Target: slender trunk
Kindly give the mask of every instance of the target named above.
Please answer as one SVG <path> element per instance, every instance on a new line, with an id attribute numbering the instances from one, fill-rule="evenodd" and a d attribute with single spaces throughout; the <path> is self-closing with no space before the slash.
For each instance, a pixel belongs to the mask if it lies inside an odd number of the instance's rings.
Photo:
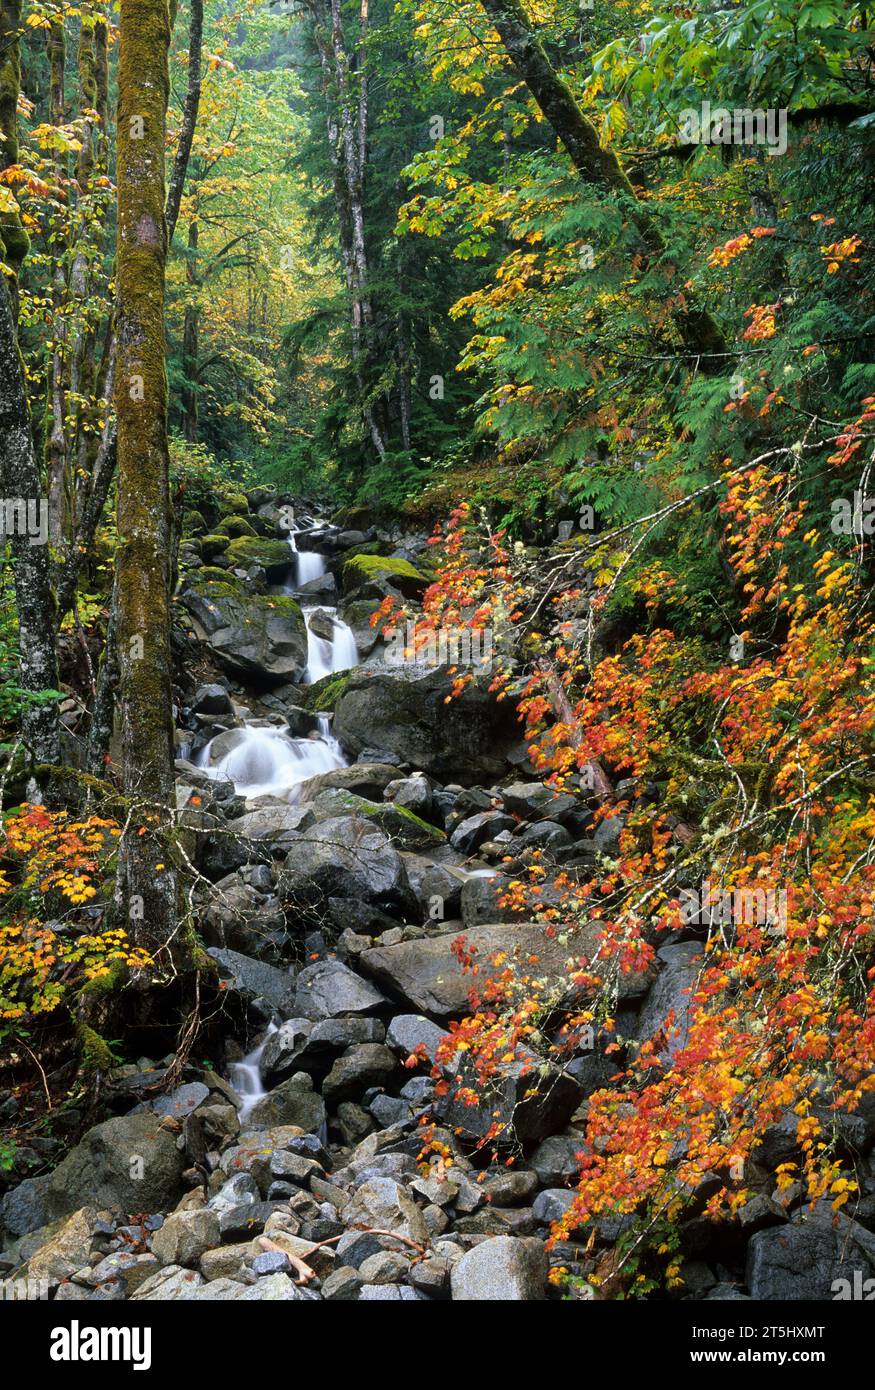
<path id="1" fill-rule="evenodd" d="M 311 0 L 310 8 L 314 19 L 314 33 L 323 73 L 323 91 L 328 112 L 327 123 L 329 151 L 332 162 L 342 258 L 350 297 L 350 309 L 353 368 L 362 404 L 362 416 L 378 456 L 382 461 L 386 454 L 385 432 L 378 421 L 374 403 L 369 399 L 366 368 L 371 348 L 372 308 L 368 287 L 368 270 L 363 207 L 363 182 L 366 154 L 368 119 L 367 86 L 363 71 L 356 110 L 354 114 L 340 0 L 330 0 L 330 11 L 325 0 Z M 360 63 L 364 65 L 363 45 L 368 23 L 368 0 L 362 0 L 360 11 L 361 40 Z M 337 121 L 332 113 L 335 106 L 338 114 Z"/>
<path id="2" fill-rule="evenodd" d="M 21 76 L 19 37 L 22 31 L 22 0 L 0 0 L 0 171 L 17 163 L 19 150 L 17 108 Z M 17 274 L 29 248 L 29 239 L 16 206 L 0 213 L 0 250 L 12 274 L 9 285 L 13 318 L 17 322 L 18 310 L 18 295 Z"/>
<path id="3" fill-rule="evenodd" d="M 173 792 L 173 750 L 169 572 L 169 474 L 164 316 L 167 239 L 164 209 L 164 165 L 170 32 L 167 0 L 121 0 L 118 123 L 118 233 L 117 237 L 118 353 L 115 396 L 118 436 L 117 640 L 124 790 L 132 805 L 120 846 L 116 901 L 131 921 L 135 935 L 153 945 L 168 945 L 176 926 L 176 882 L 162 834 Z"/>
<path id="4" fill-rule="evenodd" d="M 99 119 L 97 138 L 96 159 L 99 169 L 106 171 L 109 161 L 109 82 L 108 59 L 108 19 L 102 12 L 97 18 L 94 34 L 96 98 L 95 106 Z"/>
<path id="5" fill-rule="evenodd" d="M 33 446 L 23 364 L 18 347 L 11 295 L 6 287 L 6 277 L 0 276 L 0 487 L 3 504 L 3 522 L 11 552 L 18 614 L 19 684 L 31 698 L 59 687 L 55 648 L 55 610 L 50 578 L 47 534 L 37 534 L 39 518 L 45 518 L 46 501 L 43 496 L 39 469 Z M 41 703 L 27 703 L 22 720 L 24 741 L 33 762 L 56 764 L 59 760 L 59 728 L 57 703 L 53 700 Z"/>
<path id="6" fill-rule="evenodd" d="M 66 234 L 58 230 L 53 238 L 52 251 L 54 261 L 52 279 L 52 298 L 55 317 L 55 340 L 49 372 L 49 421 L 46 432 L 46 464 L 48 483 L 50 539 L 54 548 L 59 551 L 63 539 L 67 466 L 65 365 L 66 319 L 61 310 L 67 293 L 65 265 Z M 50 67 L 50 121 L 55 128 L 64 125 L 66 120 L 65 82 L 66 44 L 63 19 L 54 19 L 47 34 L 46 43 Z M 62 151 L 57 151 L 54 158 L 55 176 L 60 185 L 66 175 L 66 158 Z"/>
<path id="7" fill-rule="evenodd" d="M 86 753 L 87 771 L 96 776 L 104 776 L 113 729 L 115 697 L 119 677 L 117 651 L 117 586 L 114 581 L 112 590 L 104 651 L 98 675 L 96 692 L 91 712 Z"/>
<path id="8" fill-rule="evenodd" d="M 188 60 L 188 83 L 178 144 L 168 190 L 166 212 L 168 246 L 172 241 L 179 214 L 184 186 L 196 125 L 201 93 L 201 76 L 203 29 L 203 0 L 191 0 L 191 13 Z"/>
<path id="9" fill-rule="evenodd" d="M 528 88 L 545 118 L 566 149 L 580 177 L 585 183 L 629 200 L 631 216 L 650 254 L 659 256 L 665 249 L 661 235 L 613 152 L 601 146 L 596 128 L 583 112 L 569 86 L 554 69 L 519 0 L 480 0 L 482 7 L 494 25 L 517 72 Z M 672 311 L 675 327 L 687 352 L 696 357 L 703 372 L 717 372 L 723 368 L 727 345 L 720 329 L 708 311 L 688 303 Z"/>
<path id="10" fill-rule="evenodd" d="M 403 307 L 398 311 L 397 328 L 398 392 L 402 448 L 409 453 L 411 447 L 411 341 L 409 316 Z M 403 278 L 400 278 L 400 288 L 403 295 L 405 289 Z"/>
<path id="11" fill-rule="evenodd" d="M 182 366 L 183 382 L 181 391 L 184 438 L 194 444 L 198 438 L 198 363 L 199 341 L 199 314 L 196 297 L 198 285 L 197 268 L 198 222 L 194 217 L 189 224 L 187 278 L 191 299 L 185 306 L 182 351 Z"/>

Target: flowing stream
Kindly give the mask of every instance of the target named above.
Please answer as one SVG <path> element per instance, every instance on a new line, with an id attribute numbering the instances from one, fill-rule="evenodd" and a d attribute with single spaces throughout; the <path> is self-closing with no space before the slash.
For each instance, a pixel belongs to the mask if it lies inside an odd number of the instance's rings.
<path id="1" fill-rule="evenodd" d="M 238 1114 L 241 1127 L 255 1106 L 267 1093 L 264 1087 L 260 1071 L 260 1060 L 268 1039 L 277 1029 L 273 1023 L 269 1023 L 266 1034 L 261 1043 L 240 1061 L 229 1066 L 229 1080 L 242 1102 Z"/>
<path id="2" fill-rule="evenodd" d="M 265 796 L 294 800 L 298 786 L 312 777 L 347 765 L 339 744 L 331 733 L 328 715 L 317 715 L 317 735 L 305 738 L 294 738 L 284 730 L 259 722 L 247 721 L 240 728 L 218 735 L 198 754 L 197 765 L 211 777 L 232 780 L 238 793 L 248 799 Z M 359 663 L 354 633 L 338 616 L 334 606 L 301 606 L 308 633 L 308 663 L 301 683 L 310 685 L 327 675 L 350 669 Z M 303 586 L 326 575 L 325 557 L 315 551 L 298 551 L 294 532 L 290 531 L 287 539 L 294 556 L 294 585 L 286 587 L 285 592 L 298 595 Z M 330 637 L 313 630 L 311 623 L 331 631 Z"/>

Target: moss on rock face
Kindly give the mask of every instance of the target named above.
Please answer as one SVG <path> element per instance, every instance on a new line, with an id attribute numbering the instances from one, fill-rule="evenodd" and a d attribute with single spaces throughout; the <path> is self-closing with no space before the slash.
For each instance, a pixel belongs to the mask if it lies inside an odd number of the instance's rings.
<path id="1" fill-rule="evenodd" d="M 374 514 L 371 508 L 359 505 L 343 507 L 332 517 L 332 524 L 343 530 L 352 530 L 367 531 L 374 523 Z"/>
<path id="2" fill-rule="evenodd" d="M 80 1048 L 80 1065 L 83 1073 L 89 1077 L 99 1071 L 106 1072 L 113 1066 L 114 1060 L 110 1046 L 95 1030 L 81 1021 L 77 1026 L 77 1032 Z"/>
<path id="3" fill-rule="evenodd" d="M 409 562 L 403 559 L 374 555 L 358 554 L 346 559 L 343 571 L 343 585 L 345 593 L 349 593 L 369 582 L 387 582 L 406 596 L 414 597 L 420 595 L 428 586 L 429 580 Z"/>
<path id="4" fill-rule="evenodd" d="M 227 548 L 227 555 L 233 566 L 244 569 L 259 566 L 265 570 L 270 581 L 276 582 L 290 569 L 294 562 L 293 553 L 285 541 L 261 538 L 254 536 L 241 536 L 231 541 Z"/>
<path id="5" fill-rule="evenodd" d="M 341 672 L 328 675 L 301 690 L 299 702 L 302 707 L 310 711 L 320 713 L 331 712 L 349 684 L 352 672 Z"/>
<path id="6" fill-rule="evenodd" d="M 289 595 L 249 594 L 242 583 L 223 570 L 212 568 L 190 570 L 184 578 L 179 600 L 194 620 L 198 634 L 207 644 L 226 670 L 237 676 L 276 681 L 300 679 L 306 667 L 308 642 L 305 621 L 299 604 Z"/>
<path id="7" fill-rule="evenodd" d="M 185 577 L 185 588 L 200 594 L 242 597 L 245 593 L 242 582 L 222 568 L 208 566 L 204 566 L 188 572 Z"/>
<path id="8" fill-rule="evenodd" d="M 211 534 L 200 537 L 201 551 L 207 560 L 213 559 L 220 554 L 224 553 L 228 546 L 230 539 L 226 534 Z"/>
<path id="9" fill-rule="evenodd" d="M 234 538 L 245 537 L 255 537 L 257 533 L 249 520 L 244 516 L 239 516 L 235 515 L 225 519 L 223 523 L 223 529 L 229 536 Z"/>
<path id="10" fill-rule="evenodd" d="M 225 491 L 218 498 L 219 513 L 221 517 L 238 516 L 245 515 L 248 510 L 248 503 L 246 495 L 241 492 Z"/>
<path id="11" fill-rule="evenodd" d="M 435 847 L 446 840 L 445 832 L 427 822 L 412 812 L 391 802 L 378 803 L 362 797 L 353 792 L 338 787 L 321 792 L 313 806 L 319 805 L 337 815 L 346 814 L 364 817 L 379 825 L 381 830 L 402 848 L 412 851 Z"/>
<path id="12" fill-rule="evenodd" d="M 207 524 L 201 512 L 194 509 L 185 511 L 182 521 L 183 537 L 188 538 L 195 536 L 201 536 L 207 531 Z"/>

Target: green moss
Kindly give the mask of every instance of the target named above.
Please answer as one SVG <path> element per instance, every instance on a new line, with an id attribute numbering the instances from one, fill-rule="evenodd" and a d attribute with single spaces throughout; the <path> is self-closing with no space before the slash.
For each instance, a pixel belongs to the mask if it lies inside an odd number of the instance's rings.
<path id="1" fill-rule="evenodd" d="M 371 801 L 350 791 L 336 789 L 324 794 L 332 806 L 336 806 L 351 815 L 357 815 L 373 821 L 391 838 L 396 841 L 404 848 L 414 850 L 436 845 L 446 839 L 445 832 L 427 822 L 406 808 L 398 806 L 391 802 L 381 803 Z"/>
<path id="2" fill-rule="evenodd" d="M 83 1074 L 90 1076 L 99 1071 L 107 1071 L 113 1066 L 115 1061 L 109 1044 L 92 1028 L 87 1024 L 79 1022 L 76 1029 L 80 1052 L 80 1064 Z"/>
<path id="3" fill-rule="evenodd" d="M 224 520 L 223 528 L 230 537 L 238 538 L 241 537 L 255 537 L 257 533 L 248 519 L 243 516 L 233 516 Z"/>
<path id="4" fill-rule="evenodd" d="M 346 559 L 343 571 L 343 582 L 344 592 L 350 592 L 367 582 L 385 580 L 393 584 L 405 594 L 412 596 L 420 593 L 427 587 L 429 580 L 409 562 L 402 559 L 373 555 L 359 554 Z"/>
<path id="5" fill-rule="evenodd" d="M 332 524 L 344 530 L 352 530 L 367 531 L 374 522 L 374 514 L 371 508 L 363 506 L 349 506 L 340 509 L 332 518 Z"/>
<path id="6" fill-rule="evenodd" d="M 10 215 L 0 227 L 0 233 L 5 251 L 4 258 L 10 267 L 17 271 L 26 257 L 30 247 L 30 238 L 20 223 Z"/>
<path id="7" fill-rule="evenodd" d="M 351 547 L 345 554 L 345 559 L 350 559 L 362 555 L 380 555 L 384 553 L 385 549 L 385 543 L 378 541 L 367 542 Z"/>
<path id="8" fill-rule="evenodd" d="M 327 712 L 333 710 L 348 686 L 352 672 L 342 672 L 335 674 L 327 675 L 310 686 L 301 688 L 300 703 L 302 707 L 314 712 Z"/>
<path id="9" fill-rule="evenodd" d="M 219 497 L 219 512 L 222 517 L 239 516 L 248 512 L 248 502 L 246 496 L 242 492 L 226 491 Z"/>
<path id="10" fill-rule="evenodd" d="M 243 597 L 244 591 L 241 582 L 222 568 L 206 566 L 189 571 L 186 576 L 185 584 L 187 588 L 203 594 L 208 597 Z"/>
<path id="11" fill-rule="evenodd" d="M 289 595 L 275 595 L 259 596 L 253 601 L 261 603 L 270 609 L 286 616 L 291 619 L 300 619 L 303 623 L 303 614 L 300 605 L 296 599 Z"/>
<path id="12" fill-rule="evenodd" d="M 229 543 L 226 554 L 235 567 L 248 569 L 254 565 L 263 567 L 268 573 L 275 572 L 279 575 L 289 569 L 293 563 L 293 553 L 284 541 L 256 537 L 241 536 Z"/>
<path id="13" fill-rule="evenodd" d="M 197 535 L 200 536 L 207 530 L 207 524 L 203 516 L 199 511 L 193 509 L 185 512 L 182 519 L 183 535 L 187 538 Z"/>

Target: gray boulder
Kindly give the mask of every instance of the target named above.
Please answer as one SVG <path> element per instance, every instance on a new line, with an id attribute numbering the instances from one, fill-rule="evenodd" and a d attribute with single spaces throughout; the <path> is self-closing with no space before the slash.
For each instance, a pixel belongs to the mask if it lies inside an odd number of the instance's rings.
<path id="1" fill-rule="evenodd" d="M 92 1128 L 51 1174 L 46 1196 L 47 1209 L 54 1216 L 61 1216 L 87 1205 L 116 1212 L 131 1213 L 165 1211 L 174 1206 L 182 1192 L 181 1177 L 185 1158 L 177 1148 L 175 1135 L 163 1128 L 157 1115 L 147 1112 L 110 1119 Z"/>
<path id="2" fill-rule="evenodd" d="M 294 1013 L 295 979 L 293 975 L 249 956 L 229 949 L 211 948 L 208 953 L 217 961 L 220 974 L 246 1002 L 256 998 L 263 999 L 282 1016 L 291 1017 Z"/>
<path id="3" fill-rule="evenodd" d="M 338 702 L 335 715 L 335 733 L 355 754 L 368 747 L 379 747 L 398 756 L 441 781 L 459 781 L 466 785 L 496 777 L 506 769 L 503 750 L 516 736 L 513 713 L 505 704 L 496 704 L 484 681 L 474 680 L 458 699 L 444 703 L 452 688 L 453 678 L 446 670 L 411 666 L 394 670 L 358 671 L 351 677 Z"/>
<path id="4" fill-rule="evenodd" d="M 748 1245 L 747 1284 L 752 1299 L 791 1301 L 825 1301 L 862 1299 L 865 1295 L 859 1289 L 875 1269 L 875 1235 L 842 1213 L 836 1218 L 828 1201 L 819 1201 L 813 1211 L 801 1211 L 786 1225 L 769 1227 L 754 1234 Z"/>
<path id="5" fill-rule="evenodd" d="M 539 783 L 531 782 L 516 782 L 501 789 L 502 800 L 509 813 L 528 821 L 548 820 L 561 822 L 577 808 L 579 803 L 575 797 Z"/>
<path id="6" fill-rule="evenodd" d="M 282 680 L 299 680 L 306 670 L 308 645 L 305 621 L 299 604 L 288 595 L 257 595 L 248 593 L 243 585 L 223 573 L 220 578 L 215 572 L 192 570 L 186 576 L 179 599 L 193 620 L 196 632 L 225 670 L 239 677 Z"/>
<path id="7" fill-rule="evenodd" d="M 531 1239 L 518 1239 L 508 1236 L 498 1236 L 479 1243 L 454 1264 L 451 1273 L 451 1296 L 454 1301 L 542 1301 L 546 1295 L 547 1259 L 542 1242 Z"/>
<path id="8" fill-rule="evenodd" d="M 385 996 L 368 981 L 362 979 L 338 960 L 321 960 L 305 968 L 298 976 L 295 997 L 295 1011 L 301 1018 L 319 1020 L 346 1015 L 358 1015 L 372 1013 L 386 1002 Z"/>
<path id="9" fill-rule="evenodd" d="M 537 974 L 555 982 L 557 999 L 574 997 L 568 986 L 569 961 L 584 955 L 591 958 L 597 946 L 598 923 L 587 923 L 567 945 L 547 936 L 542 926 L 530 923 L 492 923 L 474 927 L 462 933 L 467 950 L 474 952 L 480 969 L 477 976 L 464 972 L 452 945 L 461 934 L 452 931 L 392 945 L 376 947 L 362 953 L 358 961 L 363 970 L 409 1002 L 416 1011 L 443 1017 L 468 1013 L 471 990 L 482 991 L 484 983 L 505 969 L 516 952 L 525 963 L 534 955 L 538 958 Z M 620 979 L 621 996 L 641 988 L 640 981 L 632 975 Z M 491 959 L 499 952 L 505 956 L 504 963 L 495 968 Z"/>
<path id="10" fill-rule="evenodd" d="M 336 1060 L 323 1084 L 322 1091 L 327 1104 L 334 1105 L 343 1100 L 358 1096 L 370 1087 L 385 1086 L 393 1077 L 398 1065 L 395 1055 L 382 1043 L 361 1043 L 350 1047 Z"/>
<path id="11" fill-rule="evenodd" d="M 296 1126 L 308 1133 L 320 1133 L 326 1121 L 325 1106 L 322 1097 L 312 1089 L 312 1078 L 304 1073 L 295 1073 L 292 1077 L 277 1086 L 254 1106 L 248 1120 L 248 1128 L 252 1130 L 266 1130 L 281 1126 Z"/>
<path id="12" fill-rule="evenodd" d="M 330 897 L 358 899 L 390 912 L 412 909 L 415 903 L 401 859 L 383 830 L 363 816 L 345 816 L 327 820 L 307 831 L 295 845 L 287 857 L 281 887 L 282 896 L 299 906 L 311 906 Z"/>
<path id="13" fill-rule="evenodd" d="M 660 963 L 659 972 L 647 996 L 640 1014 L 635 1036 L 643 1043 L 663 1027 L 669 1013 L 673 1011 L 674 1021 L 664 1054 L 671 1058 L 686 1045 L 688 1025 L 691 1003 L 690 990 L 694 985 L 702 965 L 703 951 L 700 942 L 687 941 L 665 945 L 657 951 L 657 958 Z"/>

